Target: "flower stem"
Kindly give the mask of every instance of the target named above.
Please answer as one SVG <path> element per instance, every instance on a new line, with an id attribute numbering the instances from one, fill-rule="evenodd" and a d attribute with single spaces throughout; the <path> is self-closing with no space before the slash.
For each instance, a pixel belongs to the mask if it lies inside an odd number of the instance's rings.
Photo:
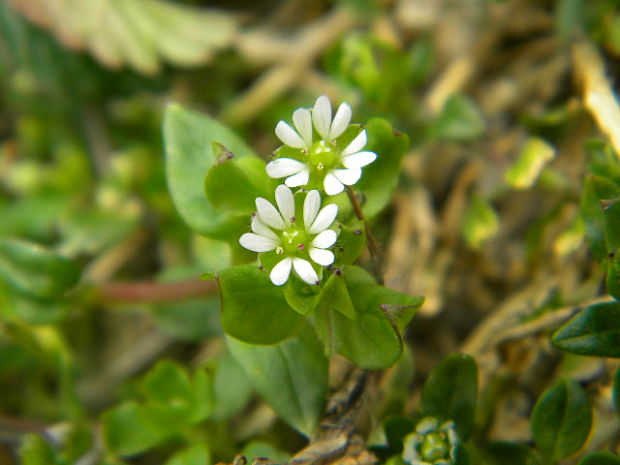
<path id="1" fill-rule="evenodd" d="M 373 273 L 379 284 L 383 285 L 384 283 L 383 275 L 381 271 L 379 251 L 376 241 L 373 236 L 369 227 L 357 198 L 351 187 L 347 186 L 346 189 L 347 194 L 356 216 L 364 225 L 365 234 L 366 234 L 367 247 L 371 257 L 372 263 Z"/>

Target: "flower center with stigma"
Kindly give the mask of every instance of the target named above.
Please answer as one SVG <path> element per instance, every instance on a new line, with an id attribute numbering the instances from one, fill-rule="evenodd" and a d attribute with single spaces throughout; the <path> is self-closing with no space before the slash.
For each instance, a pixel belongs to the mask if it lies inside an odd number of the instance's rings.
<path id="1" fill-rule="evenodd" d="M 282 252 L 286 252 L 289 255 L 298 255 L 300 251 L 305 251 L 308 245 L 307 234 L 301 229 L 294 226 L 281 232 L 281 238 L 280 245 Z"/>
<path id="2" fill-rule="evenodd" d="M 431 460 L 433 461 L 449 457 L 449 450 L 446 438 L 446 434 L 442 432 L 431 432 L 425 436 L 420 447 L 420 454 L 427 460 Z"/>
<path id="3" fill-rule="evenodd" d="M 312 171 L 319 173 L 325 173 L 330 171 L 339 164 L 340 160 L 339 152 L 335 148 L 335 146 L 330 143 L 323 140 L 320 140 L 315 143 L 309 153 L 308 158 Z"/>

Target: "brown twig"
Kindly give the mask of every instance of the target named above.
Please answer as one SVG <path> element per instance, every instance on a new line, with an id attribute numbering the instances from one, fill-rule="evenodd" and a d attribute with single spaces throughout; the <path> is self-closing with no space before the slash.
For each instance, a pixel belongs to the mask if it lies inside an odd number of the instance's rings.
<path id="1" fill-rule="evenodd" d="M 196 280 L 189 280 L 180 282 L 168 283 L 141 282 L 125 283 L 108 283 L 101 286 L 98 291 L 101 299 L 108 302 L 127 303 L 155 303 L 168 302 L 188 299 L 207 296 L 215 293 L 217 290 L 214 282 L 210 281 Z"/>

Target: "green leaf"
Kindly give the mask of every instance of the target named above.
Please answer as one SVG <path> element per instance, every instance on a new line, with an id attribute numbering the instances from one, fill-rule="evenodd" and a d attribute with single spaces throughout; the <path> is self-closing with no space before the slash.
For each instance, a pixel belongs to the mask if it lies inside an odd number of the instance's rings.
<path id="1" fill-rule="evenodd" d="M 400 171 L 402 157 L 409 146 L 409 141 L 407 135 L 397 132 L 385 119 L 374 118 L 369 121 L 365 127 L 368 137 L 368 142 L 364 150 L 372 151 L 377 154 L 377 159 L 369 165 L 363 168 L 363 175 L 361 179 L 355 186 L 355 190 L 364 194 L 366 203 L 361 207 L 367 219 L 372 218 L 387 205 L 397 184 Z"/>
<path id="2" fill-rule="evenodd" d="M 202 442 L 192 444 L 188 447 L 175 454 L 167 461 L 165 465 L 208 465 L 211 463 L 209 447 L 206 443 Z"/>
<path id="3" fill-rule="evenodd" d="M 578 465 L 620 465 L 620 457 L 610 452 L 606 451 L 601 451 L 590 454 L 580 461 Z"/>
<path id="4" fill-rule="evenodd" d="M 156 305 L 152 310 L 153 319 L 158 329 L 163 333 L 171 337 L 185 341 L 198 341 L 220 335 L 222 333 L 220 321 L 220 306 L 219 299 L 215 298 L 208 299 L 195 299 Z"/>
<path id="5" fill-rule="evenodd" d="M 586 440 L 590 431 L 592 420 L 592 414 L 588 397 L 579 384 L 572 380 L 566 378 L 558 381 L 539 398 L 532 412 L 531 423 L 533 438 L 537 446 L 547 461 L 555 462 L 576 452 L 582 447 Z"/>
<path id="6" fill-rule="evenodd" d="M 40 299 L 54 299 L 60 297 L 69 289 L 76 285 L 80 277 L 80 270 L 76 264 L 39 245 L 19 239 L 8 239 L 0 239 L 0 279 L 13 289 L 23 294 Z"/>
<path id="7" fill-rule="evenodd" d="M 603 177 L 595 175 L 588 175 L 585 181 L 583 193 L 581 199 L 581 211 L 583 215 L 586 235 L 595 258 L 599 260 L 606 258 L 608 252 L 605 235 L 606 221 L 605 214 L 601 205 L 601 201 L 613 199 L 620 197 L 620 186 L 609 180 Z"/>
<path id="8" fill-rule="evenodd" d="M 255 155 L 231 130 L 208 116 L 185 109 L 177 104 L 170 104 L 166 110 L 164 121 L 164 137 L 166 153 L 166 171 L 169 187 L 173 201 L 179 213 L 188 226 L 195 231 L 210 237 L 227 241 L 236 240 L 240 234 L 247 226 L 248 220 L 233 217 L 216 209 L 204 194 L 204 178 L 217 161 L 213 149 L 213 143 L 217 142 L 224 145 L 239 158 Z"/>
<path id="9" fill-rule="evenodd" d="M 50 465 L 58 463 L 55 459 L 53 451 L 47 441 L 37 434 L 30 433 L 25 435 L 19 449 L 19 456 L 23 465 Z"/>
<path id="10" fill-rule="evenodd" d="M 270 462 L 278 464 L 285 464 L 289 462 L 290 458 L 289 454 L 276 448 L 270 444 L 260 441 L 252 441 L 243 448 L 241 455 L 247 458 L 249 463 L 254 463 L 254 459 L 268 458 Z"/>
<path id="11" fill-rule="evenodd" d="M 620 357 L 620 302 L 606 302 L 587 307 L 581 311 L 557 330 L 551 338 L 551 342 L 560 349 L 576 354 L 606 357 Z"/>
<path id="12" fill-rule="evenodd" d="M 231 215 L 242 215 L 247 217 L 256 210 L 255 201 L 256 197 L 271 198 L 273 194 L 271 178 L 267 176 L 264 162 L 256 157 L 227 159 L 212 166 L 205 179 L 205 190 L 208 199 L 215 208 Z"/>
<path id="13" fill-rule="evenodd" d="M 499 228 L 499 221 L 496 213 L 492 206 L 483 198 L 473 193 L 469 204 L 464 214 L 462 228 L 464 237 L 469 246 L 473 248 L 479 248 L 483 242 L 496 234 Z"/>
<path id="14" fill-rule="evenodd" d="M 189 377 L 185 370 L 175 363 L 168 360 L 164 360 L 159 362 L 146 376 L 142 384 L 142 387 L 148 399 L 154 401 L 164 403 L 180 403 L 191 404 L 193 397 L 193 391 Z"/>
<path id="15" fill-rule="evenodd" d="M 318 299 L 318 305 L 336 310 L 351 319 L 355 319 L 355 309 L 344 280 L 341 274 L 334 273 L 329 278 L 321 290 Z"/>
<path id="16" fill-rule="evenodd" d="M 457 141 L 467 141 L 475 139 L 482 135 L 485 130 L 485 123 L 481 113 L 472 100 L 468 96 L 457 94 L 450 97 L 446 102 L 432 128 L 432 134 L 442 139 Z"/>
<path id="17" fill-rule="evenodd" d="M 363 368 L 372 369 L 386 368 L 394 364 L 400 358 L 402 351 L 401 331 L 423 301 L 419 298 L 396 292 L 377 285 L 367 273 L 358 267 L 351 266 L 345 268 L 343 272 L 348 292 L 354 306 L 356 318 L 352 320 L 341 312 L 329 308 L 321 308 L 315 319 L 319 335 L 330 351 L 334 351 L 348 358 Z"/>
<path id="18" fill-rule="evenodd" d="M 612 296 L 617 300 L 620 300 L 620 248 L 615 248 L 610 255 L 607 261 L 606 280 L 606 286 L 608 293 Z"/>
<path id="19" fill-rule="evenodd" d="M 214 405 L 213 420 L 218 421 L 227 420 L 239 412 L 248 402 L 252 393 L 252 388 L 246 375 L 242 367 L 227 349 L 218 362 L 215 374 L 214 383 L 214 396 L 215 400 Z"/>
<path id="20" fill-rule="evenodd" d="M 403 450 L 404 438 L 409 434 L 414 431 L 416 423 L 414 420 L 408 417 L 399 416 L 388 418 L 384 423 L 384 429 L 389 449 L 392 454 L 401 454 Z"/>
<path id="21" fill-rule="evenodd" d="M 435 416 L 445 420 L 453 420 L 461 441 L 467 441 L 473 429 L 477 395 L 477 369 L 476 364 L 472 357 L 464 354 L 453 354 L 443 359 L 433 370 L 423 386 L 421 402 L 421 408 L 425 416 Z"/>
<path id="22" fill-rule="evenodd" d="M 274 410 L 278 416 L 305 435 L 310 436 L 317 426 L 322 412 L 327 390 L 328 361 L 324 354 L 323 349 L 312 328 L 308 326 L 293 337 L 275 346 L 259 346 L 247 344 L 232 338 L 227 339 L 230 350 L 242 366 L 255 389 Z"/>
<path id="23" fill-rule="evenodd" d="M 616 198 L 611 200 L 601 202 L 601 207 L 603 211 L 605 220 L 605 239 L 608 251 L 611 252 L 620 249 L 620 198 Z"/>
<path id="24" fill-rule="evenodd" d="M 262 272 L 256 265 L 243 265 L 222 270 L 217 276 L 222 308 L 222 326 L 226 333 L 242 341 L 253 344 L 275 344 L 292 335 L 304 319 L 288 305 L 281 289 L 272 283 L 266 273 Z"/>
<path id="25" fill-rule="evenodd" d="M 533 137 L 527 141 L 517 160 L 507 171 L 505 175 L 506 182 L 512 187 L 516 189 L 528 189 L 535 183 L 540 173 L 547 163 L 553 159 L 555 155 L 555 148 L 541 138 Z"/>
<path id="26" fill-rule="evenodd" d="M 284 295 L 288 304 L 293 309 L 302 315 L 306 315 L 314 310 L 316 306 L 318 296 L 316 286 L 311 286 L 299 279 L 292 278 L 283 287 Z"/>
<path id="27" fill-rule="evenodd" d="M 134 455 L 150 448 L 166 438 L 166 434 L 154 428 L 146 418 L 140 406 L 133 402 L 127 402 L 104 413 L 102 418 L 103 424 L 103 435 L 105 443 L 108 449 L 115 454 L 121 456 L 129 456 Z"/>

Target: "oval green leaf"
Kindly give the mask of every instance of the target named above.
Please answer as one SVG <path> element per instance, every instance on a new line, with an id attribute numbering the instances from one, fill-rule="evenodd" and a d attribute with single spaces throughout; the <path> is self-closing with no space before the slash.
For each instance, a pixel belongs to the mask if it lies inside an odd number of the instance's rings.
<path id="1" fill-rule="evenodd" d="M 584 444 L 590 431 L 592 420 L 592 414 L 589 400 L 585 392 L 573 379 L 561 379 L 543 394 L 538 400 L 533 410 L 531 420 L 531 427 L 534 441 L 545 458 L 549 461 L 554 462 L 577 452 Z"/>
<path id="2" fill-rule="evenodd" d="M 610 452 L 604 451 L 600 451 L 591 454 L 586 457 L 580 461 L 578 465 L 620 465 L 620 457 Z"/>
<path id="3" fill-rule="evenodd" d="M 587 307 L 581 311 L 557 330 L 550 339 L 554 345 L 561 349 L 574 354 L 607 357 L 620 357 L 620 302 L 606 302 Z"/>
<path id="4" fill-rule="evenodd" d="M 242 341 L 252 344 L 275 344 L 291 336 L 303 321 L 303 317 L 289 306 L 283 294 L 283 290 L 272 283 L 267 274 L 263 272 L 255 265 L 244 265 L 224 269 L 216 275 L 220 294 L 222 309 L 222 326 L 226 333 Z"/>
<path id="5" fill-rule="evenodd" d="M 280 418 L 309 437 L 317 427 L 323 408 L 327 389 L 328 361 L 324 354 L 323 348 L 311 327 L 307 327 L 295 336 L 277 345 L 271 346 L 259 346 L 247 344 L 232 338 L 227 339 L 229 347 L 234 356 L 244 369 L 254 388 L 274 410 Z"/>
<path id="6" fill-rule="evenodd" d="M 453 420 L 461 441 L 466 441 L 472 432 L 477 398 L 477 367 L 473 358 L 464 354 L 453 354 L 443 359 L 433 370 L 423 386 L 421 405 L 424 416 L 436 416 L 446 420 Z"/>

